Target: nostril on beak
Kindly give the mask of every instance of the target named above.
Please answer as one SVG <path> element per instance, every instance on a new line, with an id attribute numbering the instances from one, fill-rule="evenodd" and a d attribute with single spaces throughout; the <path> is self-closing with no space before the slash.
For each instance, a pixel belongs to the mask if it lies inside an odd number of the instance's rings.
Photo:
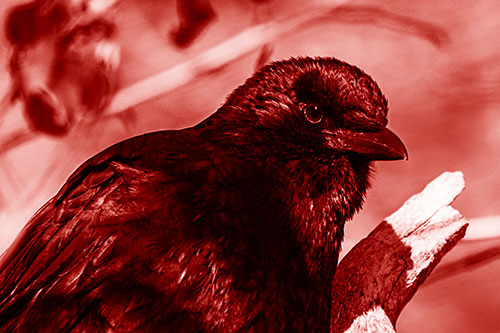
<path id="1" fill-rule="evenodd" d="M 26 101 L 25 110 L 28 122 L 33 129 L 39 131 L 52 135 L 58 136 L 66 134 L 68 132 L 70 125 L 70 120 L 65 108 L 58 102 L 57 98 L 47 91 L 42 90 L 40 91 L 29 95 Z"/>

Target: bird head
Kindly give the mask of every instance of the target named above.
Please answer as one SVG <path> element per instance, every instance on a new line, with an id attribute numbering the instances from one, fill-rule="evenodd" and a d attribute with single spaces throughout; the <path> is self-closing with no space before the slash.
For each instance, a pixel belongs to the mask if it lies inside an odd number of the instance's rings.
<path id="1" fill-rule="evenodd" d="M 289 60 L 273 63 L 264 67 L 231 94 L 226 104 L 219 112 L 228 113 L 229 128 L 238 129 L 230 133 L 237 143 L 239 137 L 245 137 L 247 128 L 253 133 L 251 142 L 262 140 L 267 146 L 278 148 L 280 153 L 288 154 L 290 158 L 304 153 L 315 156 L 317 162 L 329 164 L 334 158 L 349 157 L 364 161 L 407 159 L 407 152 L 402 142 L 393 132 L 386 128 L 388 107 L 386 99 L 373 79 L 358 68 L 334 58 L 293 58 Z"/>
<path id="2" fill-rule="evenodd" d="M 349 219 L 360 207 L 369 183 L 371 161 L 407 159 L 407 153 L 404 145 L 394 133 L 386 128 L 388 107 L 386 99 L 373 79 L 358 68 L 334 58 L 293 58 L 288 60 L 272 63 L 262 68 L 231 94 L 226 103 L 214 116 L 217 120 L 217 131 L 246 156 L 273 177 L 292 187 L 301 198 L 334 197 L 338 202 L 339 220 Z"/>
<path id="3" fill-rule="evenodd" d="M 250 117 L 257 115 L 256 124 L 274 137 L 300 145 L 305 149 L 314 151 L 328 159 L 334 156 L 349 154 L 357 154 L 359 158 L 372 161 L 406 159 L 408 154 L 401 140 L 392 132 L 386 128 L 388 107 L 386 99 L 373 79 L 358 68 L 333 58 L 300 58 L 274 63 L 265 67 L 247 82 L 236 95 L 244 94 L 254 108 L 246 106 L 245 110 L 251 110 Z"/>

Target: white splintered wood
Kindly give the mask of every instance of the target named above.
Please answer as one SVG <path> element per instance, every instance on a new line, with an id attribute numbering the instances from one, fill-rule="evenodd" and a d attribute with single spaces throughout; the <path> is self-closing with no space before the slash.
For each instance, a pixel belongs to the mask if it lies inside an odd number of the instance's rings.
<path id="1" fill-rule="evenodd" d="M 462 172 L 458 171 L 456 172 L 445 172 L 431 182 L 419 193 L 413 196 L 409 199 L 394 213 L 385 219 L 389 224 L 393 225 L 394 230 L 398 235 L 403 236 L 407 233 L 413 230 L 416 226 L 429 219 L 441 208 L 450 204 L 463 190 L 465 186 L 464 176 Z M 405 223 L 400 222 L 405 221 Z"/>
<path id="2" fill-rule="evenodd" d="M 333 293 L 331 331 L 338 332 L 395 332 L 393 327 L 399 314 L 444 255 L 464 236 L 468 224 L 465 218 L 456 210 L 449 205 L 464 188 L 464 178 L 462 172 L 445 172 L 430 183 L 419 193 L 407 200 L 400 209 L 383 221 L 364 239 L 357 244 L 345 257 L 339 265 L 333 281 Z"/>

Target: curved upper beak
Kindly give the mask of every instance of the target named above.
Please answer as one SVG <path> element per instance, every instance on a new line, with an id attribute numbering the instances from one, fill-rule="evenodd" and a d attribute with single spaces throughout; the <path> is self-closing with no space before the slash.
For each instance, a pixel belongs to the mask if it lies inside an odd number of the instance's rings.
<path id="1" fill-rule="evenodd" d="M 378 160 L 391 160 L 408 159 L 408 153 L 403 143 L 398 136 L 387 128 L 383 128 L 376 132 L 358 132 L 350 130 L 345 130 L 336 134 L 335 137 L 336 145 L 340 145 L 341 149 L 345 151 L 349 151 L 360 154 L 373 161 Z"/>

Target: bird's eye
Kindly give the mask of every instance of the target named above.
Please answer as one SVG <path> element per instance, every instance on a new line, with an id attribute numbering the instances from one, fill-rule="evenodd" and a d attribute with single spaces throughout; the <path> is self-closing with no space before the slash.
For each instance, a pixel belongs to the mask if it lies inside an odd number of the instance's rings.
<path id="1" fill-rule="evenodd" d="M 317 124 L 321 122 L 323 118 L 323 113 L 321 109 L 319 109 L 317 105 L 309 104 L 310 105 L 306 105 L 303 109 L 303 112 L 305 119 L 309 122 L 313 124 Z"/>

